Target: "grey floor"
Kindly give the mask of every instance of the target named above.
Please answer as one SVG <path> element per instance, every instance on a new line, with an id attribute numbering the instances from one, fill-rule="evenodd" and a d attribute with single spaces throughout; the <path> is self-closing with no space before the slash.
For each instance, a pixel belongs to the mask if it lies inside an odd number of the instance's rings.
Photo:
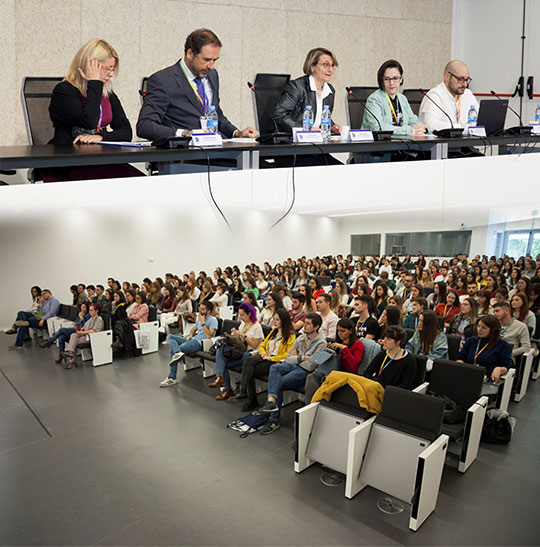
<path id="1" fill-rule="evenodd" d="M 406 513 L 395 516 L 380 513 L 375 504 L 381 493 L 368 488 L 351 500 L 345 499 L 343 487 L 327 487 L 320 483 L 320 469 L 313 467 L 298 476 L 293 472 L 293 406 L 285 409 L 282 429 L 267 437 L 256 434 L 244 440 L 224 426 L 242 414 L 233 402 L 217 402 L 198 371 L 182 373 L 178 387 L 160 390 L 157 386 L 167 372 L 168 348 L 164 347 L 157 353 L 96 368 L 88 365 L 67 372 L 53 363 L 56 349 L 42 350 L 30 342 L 22 352 L 6 351 L 13 338 L 1 334 L 0 347 L 0 545 L 538 545 L 540 541 L 540 431 L 539 384 L 532 382 L 524 400 L 510 408 L 518 423 L 512 444 L 504 447 L 482 446 L 478 459 L 464 476 L 446 465 L 436 510 L 416 534 L 408 530 Z"/>

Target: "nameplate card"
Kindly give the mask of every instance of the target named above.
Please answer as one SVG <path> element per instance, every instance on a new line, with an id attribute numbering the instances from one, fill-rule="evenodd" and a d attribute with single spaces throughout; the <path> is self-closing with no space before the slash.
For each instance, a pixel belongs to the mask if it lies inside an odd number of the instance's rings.
<path id="1" fill-rule="evenodd" d="M 223 142 L 221 134 L 217 133 L 192 133 L 192 139 L 189 145 L 195 146 L 199 146 L 203 147 L 210 146 L 222 146 Z"/>
<path id="2" fill-rule="evenodd" d="M 371 130 L 350 130 L 349 132 L 350 142 L 370 142 L 374 141 L 373 134 Z"/>
<path id="3" fill-rule="evenodd" d="M 322 144 L 323 142 L 322 133 L 319 131 L 297 131 L 295 135 L 296 137 L 296 142 L 301 143 L 318 143 Z"/>
<path id="4" fill-rule="evenodd" d="M 484 126 L 469 126 L 468 128 L 468 132 L 469 136 L 484 137 L 486 137 L 486 133 L 485 128 Z"/>
<path id="5" fill-rule="evenodd" d="M 531 128 L 531 134 L 536 135 L 540 135 L 540 124 L 532 123 L 530 124 L 529 124 Z"/>

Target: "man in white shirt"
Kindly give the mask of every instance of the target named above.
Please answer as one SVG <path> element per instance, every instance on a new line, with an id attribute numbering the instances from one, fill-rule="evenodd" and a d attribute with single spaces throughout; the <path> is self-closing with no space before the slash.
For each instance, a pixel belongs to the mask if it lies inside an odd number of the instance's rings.
<path id="1" fill-rule="evenodd" d="M 320 331 L 323 332 L 326 338 L 335 338 L 336 336 L 337 324 L 339 320 L 338 316 L 331 310 L 331 295 L 324 293 L 319 295 L 316 301 L 317 309 L 323 320 Z"/>
<path id="2" fill-rule="evenodd" d="M 469 70 L 466 64 L 458 60 L 452 60 L 446 66 L 444 72 L 444 81 L 429 91 L 422 101 L 419 112 L 419 120 L 432 132 L 436 130 L 446 129 L 452 126 L 464 128 L 468 126 L 468 111 L 473 104 L 478 112 L 478 102 L 468 87 L 471 80 Z M 440 109 L 433 103 L 439 105 Z M 451 125 L 449 118 L 453 121 Z M 443 111 L 449 116 L 446 116 Z"/>

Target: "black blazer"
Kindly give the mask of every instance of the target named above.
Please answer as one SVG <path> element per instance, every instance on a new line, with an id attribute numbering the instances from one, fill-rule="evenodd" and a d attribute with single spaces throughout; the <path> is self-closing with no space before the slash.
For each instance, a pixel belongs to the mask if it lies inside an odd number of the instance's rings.
<path id="1" fill-rule="evenodd" d="M 84 106 L 82 101 L 83 95 L 75 86 L 66 81 L 59 82 L 53 91 L 49 108 L 50 115 L 55 131 L 54 136 L 49 144 L 72 144 L 74 139 L 73 126 L 95 131 L 99 120 L 100 106 L 103 90 L 103 82 L 96 80 L 89 80 L 87 87 L 87 100 Z M 132 141 L 132 129 L 119 100 L 115 93 L 111 92 L 109 96 L 113 118 L 110 126 L 112 130 L 104 129 L 102 133 L 104 140 L 113 141 Z"/>
<path id="2" fill-rule="evenodd" d="M 178 61 L 173 65 L 157 72 L 149 78 L 147 88 L 147 96 L 149 100 L 144 100 L 139 115 L 136 130 L 139 137 L 151 140 L 174 135 L 177 129 L 193 129 L 200 128 L 200 118 L 204 113 L 201 103 L 197 97 Z M 237 129 L 224 115 L 219 103 L 219 78 L 216 70 L 211 70 L 207 75 L 213 91 L 212 103 L 216 108 L 218 116 L 218 130 L 226 137 L 231 137 Z"/>
<path id="3" fill-rule="evenodd" d="M 304 110 L 307 105 L 312 105 L 314 120 L 316 116 L 316 92 L 310 90 L 309 76 L 308 75 L 290 81 L 285 87 L 279 100 L 274 109 L 273 116 L 280 130 L 291 133 L 293 127 L 302 127 Z M 323 107 L 328 106 L 333 113 L 335 89 L 328 83 L 332 93 L 323 99 Z"/>

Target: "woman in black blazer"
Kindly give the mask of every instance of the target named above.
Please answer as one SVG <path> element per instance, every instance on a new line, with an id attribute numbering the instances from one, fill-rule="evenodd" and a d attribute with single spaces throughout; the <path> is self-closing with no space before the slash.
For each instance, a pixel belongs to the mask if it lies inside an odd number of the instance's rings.
<path id="1" fill-rule="evenodd" d="M 291 133 L 293 128 L 302 126 L 305 107 L 311 105 L 314 117 L 314 128 L 319 127 L 322 110 L 327 105 L 333 113 L 335 91 L 330 82 L 335 69 L 338 65 L 338 61 L 332 52 L 323 48 L 315 48 L 308 52 L 303 68 L 305 75 L 288 83 L 284 89 L 280 99 L 275 107 L 273 115 L 278 127 L 282 130 Z M 338 134 L 342 131 L 340 126 L 333 122 L 332 132 Z M 319 98 L 319 109 L 317 104 Z"/>
<path id="2" fill-rule="evenodd" d="M 49 112 L 55 131 L 51 144 L 94 144 L 103 140 L 110 141 L 132 141 L 132 129 L 118 98 L 112 89 L 112 83 L 118 72 L 119 60 L 117 52 L 106 41 L 99 39 L 92 39 L 80 48 L 72 62 L 66 78 L 55 87 L 52 94 Z M 47 170 L 44 174 L 44 181 L 63 180 L 75 180 L 144 175 L 140 171 L 128 165 L 119 165 Z"/>

